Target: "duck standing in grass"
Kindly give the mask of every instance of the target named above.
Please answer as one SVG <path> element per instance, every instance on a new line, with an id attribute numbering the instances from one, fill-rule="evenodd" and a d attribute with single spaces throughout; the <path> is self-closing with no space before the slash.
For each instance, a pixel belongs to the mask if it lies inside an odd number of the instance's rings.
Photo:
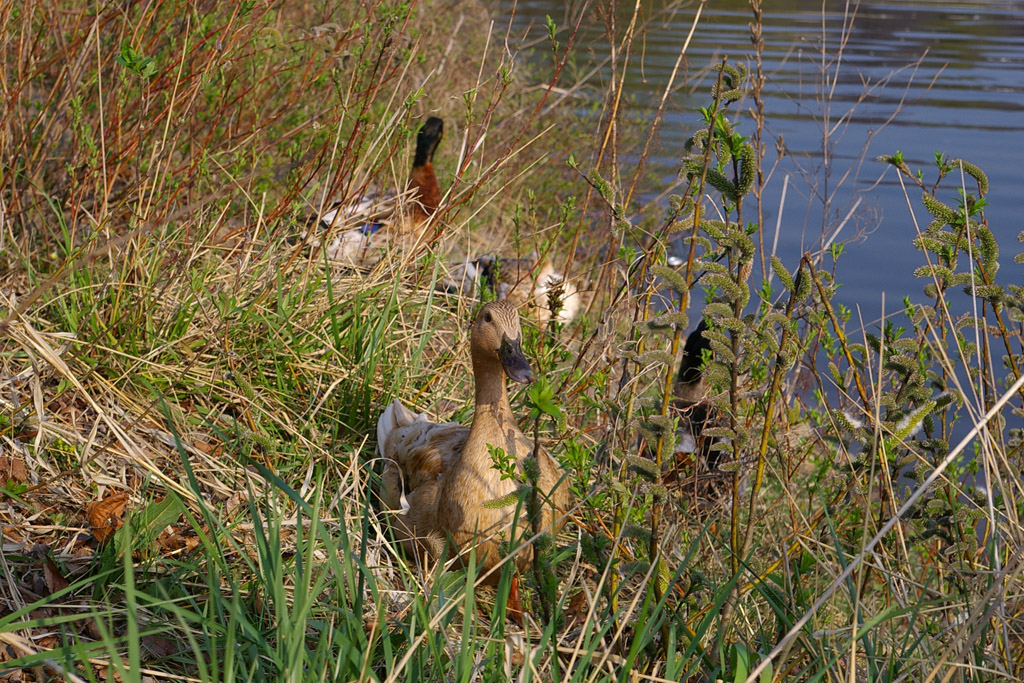
<path id="1" fill-rule="evenodd" d="M 710 450 L 712 440 L 704 435 L 703 431 L 708 419 L 710 406 L 703 374 L 704 352 L 712 349 L 704 334 L 707 330 L 706 320 L 702 319 L 696 329 L 687 337 L 684 347 L 678 375 L 674 386 L 675 404 L 681 417 L 676 452 L 697 453 L 708 469 L 714 469 L 719 454 Z"/>
<path id="2" fill-rule="evenodd" d="M 413 244 L 422 237 L 423 230 L 439 206 L 442 196 L 433 165 L 434 154 L 443 136 L 443 120 L 431 116 L 419 129 L 414 160 L 407 191 L 400 196 L 369 193 L 358 202 L 348 201 L 335 202 L 310 219 L 310 226 L 317 225 L 320 233 L 328 235 L 329 242 L 325 248 L 328 259 L 352 265 L 371 265 L 379 260 L 388 244 Z M 319 235 L 314 235 L 309 242 L 315 246 L 321 244 Z"/>
<path id="3" fill-rule="evenodd" d="M 513 498 L 519 487 L 518 477 L 509 476 L 509 468 L 499 469 L 496 464 L 503 456 L 521 474 L 525 462 L 535 454 L 534 442 L 522 433 L 510 408 L 505 378 L 525 384 L 533 381 L 533 372 L 522 351 L 519 312 L 507 301 L 484 304 L 473 324 L 470 343 L 475 385 L 475 411 L 471 427 L 453 423 L 440 424 L 429 421 L 425 414 L 415 414 L 395 399 L 378 420 L 378 450 L 387 463 L 383 476 L 381 496 L 385 506 L 393 512 L 391 525 L 395 536 L 412 555 L 440 557 L 450 536 L 453 554 L 466 560 L 473 551 L 482 574 L 487 574 L 502 560 L 501 541 L 515 538 L 517 543 L 533 535 L 524 514 L 516 521 L 517 504 Z M 555 534 L 561 528 L 568 505 L 568 488 L 558 463 L 542 449 L 537 449 L 538 488 L 543 529 Z M 523 571 L 533 557 L 529 546 L 515 556 L 517 567 Z M 490 582 L 498 580 L 496 571 L 489 575 Z"/>
<path id="4" fill-rule="evenodd" d="M 461 262 L 452 267 L 441 283 L 443 288 L 467 295 L 478 295 L 481 289 L 491 291 L 497 300 L 508 300 L 520 308 L 530 308 L 536 310 L 536 319 L 543 323 L 554 319 L 567 325 L 575 318 L 581 307 L 581 297 L 577 288 L 564 274 L 555 270 L 548 258 L 540 259 L 535 254 L 528 258 L 513 258 L 493 256 L 483 256 Z"/>

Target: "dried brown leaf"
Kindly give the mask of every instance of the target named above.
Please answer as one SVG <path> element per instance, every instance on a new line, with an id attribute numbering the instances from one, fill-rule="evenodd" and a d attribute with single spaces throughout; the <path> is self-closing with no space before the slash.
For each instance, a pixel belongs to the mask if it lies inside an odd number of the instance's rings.
<path id="1" fill-rule="evenodd" d="M 86 509 L 87 517 L 92 527 L 94 536 L 102 543 L 124 524 L 124 513 L 130 498 L 128 492 L 113 492 L 102 500 L 91 503 Z"/>
<path id="2" fill-rule="evenodd" d="M 230 496 L 230 498 L 224 503 L 224 510 L 227 515 L 231 516 L 243 506 L 248 503 L 249 499 L 247 492 L 237 491 Z"/>
<path id="3" fill-rule="evenodd" d="M 65 578 L 57 565 L 50 557 L 46 557 L 44 561 L 44 577 L 47 590 L 50 595 L 64 589 L 69 585 L 69 581 Z"/>
<path id="4" fill-rule="evenodd" d="M 94 640 L 99 641 L 103 639 L 103 633 L 94 619 L 90 617 L 83 622 L 83 630 L 88 636 Z"/>
<path id="5" fill-rule="evenodd" d="M 212 457 L 219 457 L 223 451 L 223 444 L 216 443 L 212 443 L 202 440 L 196 439 L 192 444 L 196 449 L 201 451 L 205 454 Z"/>
<path id="6" fill-rule="evenodd" d="M 157 541 L 162 550 L 169 553 L 194 550 L 199 544 L 199 538 L 194 534 L 187 535 L 180 529 L 176 527 L 168 527 L 158 536 Z"/>
<path id="7" fill-rule="evenodd" d="M 181 648 L 178 643 L 162 635 L 157 634 L 153 635 L 148 635 L 140 637 L 140 644 L 147 654 L 146 661 L 150 661 L 156 659 L 165 659 L 173 656 L 179 652 Z"/>
<path id="8" fill-rule="evenodd" d="M 19 457 L 5 456 L 0 456 L 0 485 L 10 481 L 17 483 L 26 483 L 29 479 L 28 472 L 23 459 Z"/>
<path id="9" fill-rule="evenodd" d="M 26 671 L 22 669 L 17 669 L 4 674 L 0 679 L 4 683 L 23 683 L 29 679 L 25 679 Z M 17 655 L 11 646 L 9 646 L 0 651 L 0 662 L 10 659 L 15 659 Z"/>
<path id="10" fill-rule="evenodd" d="M 589 609 L 589 605 L 585 591 L 581 590 L 571 598 L 566 610 L 566 615 L 569 621 L 584 619 L 588 613 Z"/>
<path id="11" fill-rule="evenodd" d="M 512 621 L 521 626 L 522 624 L 524 608 L 522 602 L 519 589 L 519 582 L 518 577 L 514 577 L 510 586 L 506 605 L 507 615 Z"/>
<path id="12" fill-rule="evenodd" d="M 48 635 L 42 637 L 33 639 L 34 644 L 41 650 L 51 650 L 56 649 L 62 645 L 60 639 L 55 635 Z"/>

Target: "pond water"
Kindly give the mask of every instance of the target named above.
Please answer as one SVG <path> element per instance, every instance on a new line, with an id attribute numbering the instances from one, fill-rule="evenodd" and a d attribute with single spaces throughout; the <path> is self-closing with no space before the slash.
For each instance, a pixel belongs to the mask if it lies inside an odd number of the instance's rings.
<path id="1" fill-rule="evenodd" d="M 848 242 L 836 275 L 843 286 L 837 300 L 859 312 L 870 329 L 876 328 L 884 293 L 886 313 L 899 311 L 904 295 L 923 302 L 922 283 L 911 274 L 924 260 L 911 243 L 916 233 L 908 204 L 894 170 L 873 158 L 900 150 L 912 168 L 923 168 L 934 179 L 934 152 L 939 151 L 977 163 L 987 172 L 991 185 L 986 216 L 1002 247 L 1000 279 L 1004 283 L 1024 283 L 1024 269 L 1011 261 L 1023 247 L 1015 241 L 1024 223 L 1024 2 L 860 2 L 852 19 L 844 2 L 814 0 L 771 0 L 764 14 L 768 164 L 774 162 L 776 140 L 786 150 L 766 190 L 764 208 L 765 242 L 771 244 L 777 222 L 780 227 L 778 254 L 791 270 L 802 252 L 820 245 L 849 216 L 837 239 Z M 727 54 L 732 61 L 750 59 L 749 7 L 744 0 L 712 0 L 705 5 L 668 104 L 652 161 L 663 170 L 661 187 L 646 187 L 648 201 L 674 182 L 683 143 L 701 121 L 695 108 L 709 103 L 710 66 Z M 638 107 L 648 107 L 660 99 L 697 11 L 697 3 L 668 4 L 663 0 L 642 0 L 644 28 L 637 36 L 625 88 Z M 547 14 L 561 27 L 569 26 L 576 11 L 555 0 L 501 0 L 495 29 L 502 32 L 511 18 L 512 35 L 542 39 Z M 579 44 L 580 72 L 606 61 L 609 46 L 591 12 Z M 909 186 L 910 204 L 922 229 L 931 218 L 920 205 L 920 191 Z M 635 3 L 622 2 L 618 25 L 625 28 Z M 836 79 L 826 100 L 822 83 L 823 51 L 829 79 Z M 606 72 L 599 69 L 589 92 L 598 97 Z M 549 48 L 541 41 L 535 58 L 551 60 Z M 953 205 L 955 198 L 952 183 L 941 199 Z M 749 118 L 739 131 L 748 136 L 754 128 Z M 822 161 L 825 148 L 832 155 L 828 169 Z M 823 132 L 832 127 L 827 145 Z"/>

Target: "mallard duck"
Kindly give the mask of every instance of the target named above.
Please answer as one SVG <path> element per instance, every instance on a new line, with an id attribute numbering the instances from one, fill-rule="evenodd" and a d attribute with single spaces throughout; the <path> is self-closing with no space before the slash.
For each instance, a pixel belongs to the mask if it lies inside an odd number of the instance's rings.
<path id="1" fill-rule="evenodd" d="M 497 300 L 507 300 L 518 307 L 534 310 L 539 321 L 546 322 L 552 319 L 552 311 L 557 308 L 557 320 L 567 324 L 574 319 L 581 307 L 581 296 L 576 286 L 561 273 L 555 270 L 549 259 L 538 259 L 535 254 L 528 258 L 512 258 L 493 256 L 483 256 L 461 262 L 452 267 L 441 283 L 443 288 L 470 296 L 478 295 L 483 288 L 492 292 Z"/>
<path id="2" fill-rule="evenodd" d="M 320 234 L 329 235 L 329 241 L 325 249 L 329 259 L 353 265 L 371 265 L 379 260 L 386 246 L 397 243 L 413 243 L 422 236 L 422 229 L 437 209 L 442 196 L 433 166 L 433 156 L 443 136 L 443 120 L 431 116 L 419 129 L 414 159 L 408 189 L 401 195 L 388 195 L 378 192 L 367 193 L 357 201 L 337 201 L 324 208 L 309 220 L 309 227 L 318 226 L 309 240 L 314 247 L 321 244 Z"/>
<path id="3" fill-rule="evenodd" d="M 710 344 L 704 335 L 707 330 L 706 320 L 702 319 L 695 330 L 688 336 L 684 344 L 682 359 L 674 389 L 674 394 L 683 407 L 704 401 L 705 396 L 705 389 L 702 369 L 704 361 L 703 356 L 705 351 L 711 351 Z"/>
<path id="4" fill-rule="evenodd" d="M 535 376 L 521 348 L 521 329 L 518 311 L 507 302 L 491 302 L 482 307 L 471 329 L 470 345 L 475 385 L 475 412 L 470 428 L 456 423 L 435 424 L 424 414 L 416 414 L 395 399 L 378 420 L 378 450 L 386 465 L 382 478 L 381 498 L 385 507 L 393 513 L 391 525 L 395 536 L 412 555 L 440 557 L 449 536 L 453 555 L 465 560 L 475 551 L 477 565 L 485 576 L 502 558 L 500 543 L 513 537 L 512 527 L 517 507 L 515 502 L 497 506 L 487 504 L 513 496 L 519 483 L 495 467 L 495 452 L 497 448 L 513 458 L 520 474 L 525 460 L 534 457 L 534 442 L 521 432 L 510 406 L 505 381 L 506 376 L 516 382 L 530 383 Z M 539 448 L 538 488 L 542 498 L 542 528 L 555 532 L 562 526 L 569 497 L 560 467 L 551 456 Z M 518 542 L 533 535 L 523 513 L 515 536 Z M 521 571 L 532 559 L 532 549 L 526 548 L 514 558 Z M 497 572 L 489 573 L 489 581 L 497 580 Z"/>
<path id="5" fill-rule="evenodd" d="M 710 448 L 712 440 L 702 433 L 708 420 L 711 406 L 707 399 L 706 387 L 703 374 L 704 352 L 712 349 L 704 333 L 708 330 L 706 321 L 702 319 L 695 330 L 688 336 L 684 345 L 682 358 L 674 389 L 674 404 L 680 415 L 680 425 L 677 442 L 677 452 L 697 453 L 708 469 L 713 469 L 717 461 L 718 453 Z"/>
<path id="6" fill-rule="evenodd" d="M 720 436 L 713 436 L 713 428 L 727 426 L 723 416 L 710 394 L 713 390 L 705 375 L 704 352 L 713 350 L 708 335 L 709 328 L 706 320 L 702 320 L 687 338 L 674 388 L 674 408 L 679 419 L 675 452 L 675 467 L 666 478 L 682 482 L 681 491 L 692 497 L 690 511 L 700 519 L 704 511 L 728 505 L 733 495 L 735 468 L 722 469 L 724 451 L 720 449 L 726 440 Z"/>

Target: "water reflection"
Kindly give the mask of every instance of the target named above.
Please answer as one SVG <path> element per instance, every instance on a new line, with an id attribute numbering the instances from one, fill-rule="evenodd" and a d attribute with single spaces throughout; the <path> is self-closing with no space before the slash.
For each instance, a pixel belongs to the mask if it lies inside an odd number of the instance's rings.
<path id="1" fill-rule="evenodd" d="M 877 228 L 865 239 L 849 246 L 839 269 L 841 303 L 860 307 L 869 321 L 881 312 L 881 293 L 886 292 L 888 311 L 897 307 L 904 294 L 921 301 L 921 283 L 912 278 L 912 269 L 923 260 L 911 245 L 915 231 L 897 176 L 872 158 L 901 149 L 911 166 L 931 170 L 935 150 L 981 164 L 991 180 L 989 222 L 1004 248 L 1015 253 L 1015 237 L 1022 227 L 1020 153 L 1024 151 L 1024 2 L 943 2 L 861 3 L 851 24 L 843 2 L 828 2 L 823 16 L 819 1 L 784 0 L 767 3 L 764 20 L 767 132 L 787 150 L 766 194 L 765 225 L 774 230 L 785 174 L 791 179 L 783 214 L 779 253 L 788 264 L 831 232 L 856 204 L 853 224 Z M 748 23 L 751 17 L 746 0 L 713 0 L 706 5 L 661 130 L 655 161 L 663 168 L 662 185 L 673 182 L 681 147 L 699 119 L 694 109 L 707 102 L 708 66 L 727 54 L 732 59 L 746 59 L 751 50 Z M 646 25 L 638 43 L 625 86 L 641 107 L 659 100 L 695 13 L 695 3 L 671 5 L 649 0 L 643 3 Z M 565 26 L 572 15 L 564 3 L 551 0 L 519 0 L 513 22 L 515 34 L 531 28 L 534 39 L 544 35 L 546 14 Z M 580 42 L 593 65 L 608 57 L 602 26 L 592 26 Z M 620 3 L 620 27 L 628 20 L 633 3 Z M 918 190 L 909 190 L 919 221 L 927 222 L 917 204 Z M 650 187 L 646 199 L 656 197 L 663 187 Z M 512 2 L 500 3 L 507 21 Z M 845 228 L 839 239 L 849 239 L 854 231 Z M 821 161 L 826 150 L 832 155 L 829 166 Z"/>

